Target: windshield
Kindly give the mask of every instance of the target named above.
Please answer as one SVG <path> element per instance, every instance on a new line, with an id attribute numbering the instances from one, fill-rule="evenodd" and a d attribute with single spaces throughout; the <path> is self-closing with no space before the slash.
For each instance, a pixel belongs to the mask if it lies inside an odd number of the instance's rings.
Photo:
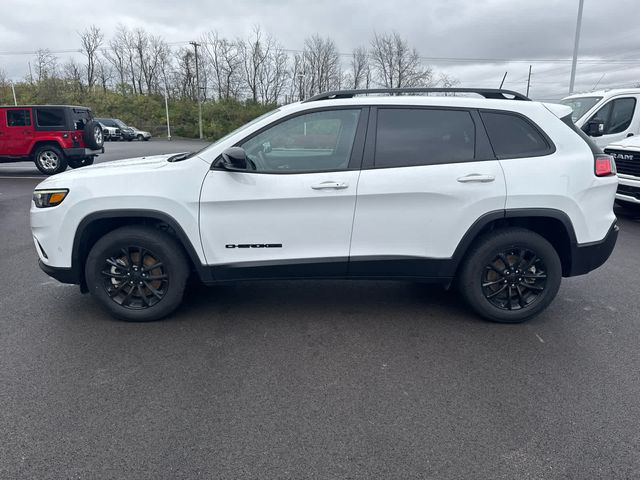
<path id="1" fill-rule="evenodd" d="M 592 96 L 588 97 L 575 97 L 567 99 L 561 100 L 560 104 L 561 103 L 568 106 L 572 108 L 573 112 L 571 116 L 574 122 L 579 119 L 597 103 L 602 99 L 602 97 Z"/>
<path id="2" fill-rule="evenodd" d="M 115 118 L 114 123 L 120 128 L 127 128 L 129 127 L 120 120 Z"/>

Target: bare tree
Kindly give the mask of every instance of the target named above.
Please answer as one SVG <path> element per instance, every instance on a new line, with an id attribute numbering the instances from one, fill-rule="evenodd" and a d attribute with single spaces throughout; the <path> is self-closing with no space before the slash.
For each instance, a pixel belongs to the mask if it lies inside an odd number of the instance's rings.
<path id="1" fill-rule="evenodd" d="M 371 72 L 367 50 L 363 47 L 358 47 L 353 50 L 350 65 L 351 68 L 349 73 L 352 87 L 355 89 L 364 88 L 369 88 L 371 83 Z"/>
<path id="2" fill-rule="evenodd" d="M 83 67 L 79 64 L 73 59 L 71 59 L 63 65 L 63 72 L 64 78 L 69 89 L 74 92 L 81 94 L 85 93 L 84 92 L 83 77 Z"/>
<path id="3" fill-rule="evenodd" d="M 99 81 L 103 91 L 106 93 L 109 86 L 113 78 L 113 67 L 107 62 L 104 57 L 97 60 L 97 65 L 96 72 L 97 80 Z"/>
<path id="4" fill-rule="evenodd" d="M 52 54 L 49 49 L 39 49 L 36 53 L 35 65 L 36 77 L 37 82 L 41 82 L 47 79 L 56 77 L 58 68 L 58 60 L 56 56 Z"/>
<path id="5" fill-rule="evenodd" d="M 340 59 L 335 43 L 329 38 L 324 39 L 317 34 L 311 37 L 306 39 L 302 57 L 302 73 L 297 73 L 304 77 L 306 86 L 305 97 L 329 90 L 339 89 L 341 84 L 342 78 Z"/>
<path id="6" fill-rule="evenodd" d="M 79 34 L 81 41 L 81 52 L 87 57 L 86 73 L 86 77 L 88 89 L 92 90 L 96 80 L 96 69 L 98 62 L 98 51 L 102 44 L 104 36 L 99 27 L 92 25 Z"/>
<path id="7" fill-rule="evenodd" d="M 233 98 L 239 98 L 242 86 L 242 75 L 243 61 L 240 52 L 239 42 L 228 40 L 219 36 L 218 32 L 208 32 L 202 39 L 202 44 L 208 66 L 211 70 L 213 83 L 219 99 L 226 100 Z"/>
<path id="8" fill-rule="evenodd" d="M 259 78 L 260 92 L 260 99 L 262 103 L 277 103 L 283 94 L 287 82 L 289 78 L 289 71 L 288 69 L 289 57 L 280 44 L 274 40 L 270 50 L 270 54 L 263 68 L 261 69 Z"/>
<path id="9" fill-rule="evenodd" d="M 119 82 L 119 86 L 122 94 L 126 94 L 126 88 L 128 73 L 128 71 L 126 37 L 126 29 L 122 25 L 118 25 L 115 36 L 109 41 L 108 49 L 103 50 L 103 55 L 106 59 L 114 68 Z"/>
<path id="10" fill-rule="evenodd" d="M 388 88 L 394 88 L 428 86 L 432 85 L 433 72 L 430 67 L 422 65 L 417 51 L 409 47 L 408 42 L 401 37 L 397 32 L 382 34 L 375 33 L 371 45 L 371 61 L 379 83 Z"/>
<path id="11" fill-rule="evenodd" d="M 444 88 L 452 88 L 457 87 L 460 83 L 460 81 L 454 77 L 447 74 L 443 72 L 444 73 L 440 73 L 438 81 L 438 85 Z M 450 93 L 446 92 L 444 96 L 455 96 L 455 93 Z"/>
<path id="12" fill-rule="evenodd" d="M 246 41 L 238 41 L 238 49 L 243 61 L 243 66 L 244 80 L 247 86 L 251 98 L 254 102 L 258 102 L 258 95 L 262 73 L 268 61 L 272 44 L 271 37 L 264 41 L 260 26 L 255 26 L 251 37 Z"/>
<path id="13" fill-rule="evenodd" d="M 193 48 L 181 48 L 177 53 L 177 63 L 174 77 L 177 85 L 178 94 L 184 98 L 189 98 L 193 100 L 197 100 L 196 89 L 195 60 Z"/>

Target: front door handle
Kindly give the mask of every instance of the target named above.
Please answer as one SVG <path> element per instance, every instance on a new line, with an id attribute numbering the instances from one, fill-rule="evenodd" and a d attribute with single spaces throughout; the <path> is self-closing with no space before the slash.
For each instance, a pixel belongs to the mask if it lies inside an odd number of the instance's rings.
<path id="1" fill-rule="evenodd" d="M 345 183 L 341 182 L 330 181 L 327 181 L 317 184 L 311 186 L 311 188 L 315 190 L 328 189 L 344 189 L 348 188 L 349 185 Z"/>
<path id="2" fill-rule="evenodd" d="M 473 182 L 480 183 L 487 183 L 495 181 L 495 177 L 491 175 L 479 174 L 470 174 L 459 178 L 456 180 L 461 183 L 469 183 Z"/>

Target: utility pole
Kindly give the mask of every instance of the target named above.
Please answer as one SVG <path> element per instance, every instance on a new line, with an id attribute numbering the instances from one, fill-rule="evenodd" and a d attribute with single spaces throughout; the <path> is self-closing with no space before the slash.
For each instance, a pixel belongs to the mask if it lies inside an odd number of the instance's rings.
<path id="1" fill-rule="evenodd" d="M 529 69 L 529 71 L 527 85 L 526 95 L 528 98 L 530 89 L 530 84 L 532 67 L 530 64 Z"/>
<path id="2" fill-rule="evenodd" d="M 199 138 L 203 139 L 202 113 L 201 93 L 201 89 L 199 71 L 199 66 L 198 47 L 201 45 L 194 41 L 188 43 L 194 46 L 195 54 L 195 63 L 196 73 L 197 93 L 198 109 L 199 119 Z"/>
<path id="3" fill-rule="evenodd" d="M 579 5 L 575 38 L 574 48 L 571 73 L 569 90 L 569 94 L 573 93 L 574 89 L 577 61 L 581 28 L 583 10 L 583 6 L 584 0 L 579 0 Z"/>

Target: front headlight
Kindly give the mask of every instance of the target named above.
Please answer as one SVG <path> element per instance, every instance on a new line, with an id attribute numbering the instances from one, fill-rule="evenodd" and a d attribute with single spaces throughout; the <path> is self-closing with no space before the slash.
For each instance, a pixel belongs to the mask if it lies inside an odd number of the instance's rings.
<path id="1" fill-rule="evenodd" d="M 69 191 L 68 189 L 49 189 L 45 190 L 35 190 L 33 194 L 33 200 L 37 208 L 42 208 L 51 207 L 59 205 L 66 197 Z"/>

